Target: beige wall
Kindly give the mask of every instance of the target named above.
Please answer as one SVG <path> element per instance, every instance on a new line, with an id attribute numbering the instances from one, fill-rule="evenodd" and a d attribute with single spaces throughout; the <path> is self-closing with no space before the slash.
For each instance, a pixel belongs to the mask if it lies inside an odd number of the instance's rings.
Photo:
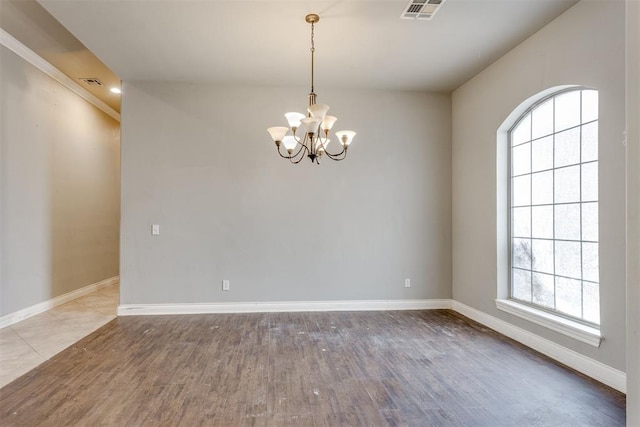
<path id="1" fill-rule="evenodd" d="M 602 2 L 582 1 L 455 91 L 453 97 L 453 291 L 454 299 L 623 371 L 625 367 L 625 192 L 623 131 L 625 126 L 624 47 L 624 1 L 612 1 L 604 8 Z M 506 240 L 502 240 L 506 232 L 506 165 L 497 145 L 497 131 L 513 110 L 530 97 L 548 88 L 571 84 L 592 87 L 599 90 L 600 100 L 599 152 L 601 329 L 604 339 L 600 348 L 595 348 L 497 310 L 495 303 L 499 284 L 507 275 Z"/>
<path id="2" fill-rule="evenodd" d="M 0 109 L 0 198 L 1 202 L 0 219 L 0 315 L 5 315 L 102 280 L 118 275 L 119 207 L 119 123 L 56 82 L 6 48 L 1 46 Z"/>
<path id="3" fill-rule="evenodd" d="M 266 127 L 286 124 L 283 112 L 305 109 L 308 88 L 285 88 L 125 82 L 123 98 L 121 296 L 123 304 L 400 299 L 451 297 L 450 95 L 372 90 L 333 90 L 318 88 L 319 100 L 333 106 L 332 113 L 339 117 L 335 129 L 353 129 L 359 132 L 345 162 L 323 161 L 318 167 L 307 160 L 295 166 L 278 157 Z M 230 279 L 231 291 L 222 293 L 221 280 Z M 152 237 L 150 227 L 160 223 L 161 235 Z M 412 278 L 412 288 L 404 288 L 404 278 Z"/>

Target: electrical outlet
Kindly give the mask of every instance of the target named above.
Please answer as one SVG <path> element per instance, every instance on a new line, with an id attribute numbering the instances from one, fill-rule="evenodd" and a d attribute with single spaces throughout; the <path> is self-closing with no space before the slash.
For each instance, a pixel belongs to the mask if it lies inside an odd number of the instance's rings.
<path id="1" fill-rule="evenodd" d="M 160 228 L 159 224 L 152 224 L 152 235 L 159 235 L 160 233 Z"/>
<path id="2" fill-rule="evenodd" d="M 225 291 L 229 291 L 230 287 L 230 281 L 228 280 L 223 280 L 222 283 L 222 290 Z"/>
<path id="3" fill-rule="evenodd" d="M 410 288 L 411 286 L 411 281 L 408 277 L 407 279 L 406 277 L 404 285 L 406 288 Z"/>

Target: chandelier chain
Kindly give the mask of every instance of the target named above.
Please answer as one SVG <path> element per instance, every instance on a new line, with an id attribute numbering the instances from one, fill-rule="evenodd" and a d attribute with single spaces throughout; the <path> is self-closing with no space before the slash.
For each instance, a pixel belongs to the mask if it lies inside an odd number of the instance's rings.
<path id="1" fill-rule="evenodd" d="M 314 22 L 312 22 L 311 25 L 311 49 L 310 47 L 311 55 L 311 93 L 314 93 L 314 55 L 315 51 L 314 36 Z"/>

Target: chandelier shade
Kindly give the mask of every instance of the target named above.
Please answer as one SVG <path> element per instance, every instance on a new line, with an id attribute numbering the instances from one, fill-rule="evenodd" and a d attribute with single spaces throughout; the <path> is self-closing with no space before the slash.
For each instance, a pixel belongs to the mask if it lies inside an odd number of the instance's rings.
<path id="1" fill-rule="evenodd" d="M 310 105 L 307 110 L 311 115 L 311 117 L 319 118 L 323 120 L 330 107 L 328 105 L 324 104 L 313 104 L 315 105 Z"/>
<path id="2" fill-rule="evenodd" d="M 322 119 L 313 117 L 309 117 L 301 120 L 301 124 L 302 124 L 306 133 L 311 135 L 312 134 L 314 135 L 318 133 L 318 130 L 320 125 L 322 121 Z"/>
<path id="3" fill-rule="evenodd" d="M 275 144 L 279 155 L 295 164 L 299 163 L 306 156 L 314 163 L 319 164 L 319 159 L 324 155 L 333 160 L 343 160 L 346 156 L 348 148 L 357 132 L 345 130 L 336 132 L 336 136 L 341 146 L 341 151 L 332 153 L 327 150 L 330 141 L 329 134 L 338 117 L 326 115 L 330 109 L 329 105 L 316 103 L 317 96 L 314 90 L 314 55 L 315 51 L 314 36 L 314 26 L 320 19 L 317 14 L 310 14 L 305 17 L 305 21 L 311 25 L 311 90 L 308 96 L 309 103 L 306 115 L 298 112 L 289 112 L 284 114 L 289 127 L 277 126 L 268 128 L 267 130 Z M 281 152 L 281 146 L 284 146 L 285 153 Z"/>
<path id="4" fill-rule="evenodd" d="M 288 112 L 290 113 L 285 113 L 285 116 L 288 122 L 289 126 L 293 129 L 297 129 L 300 125 L 301 118 L 302 119 L 307 117 L 303 114 L 295 112 Z"/>
<path id="5" fill-rule="evenodd" d="M 267 129 L 267 130 L 271 136 L 274 141 L 282 141 L 284 137 L 289 130 L 289 128 L 285 127 L 271 127 Z"/>
<path id="6" fill-rule="evenodd" d="M 285 148 L 289 153 L 289 155 L 294 148 L 295 148 L 298 143 L 296 139 L 293 136 L 290 135 L 283 137 L 282 142 L 284 144 Z"/>
<path id="7" fill-rule="evenodd" d="M 337 118 L 333 116 L 325 116 L 322 123 L 322 127 L 326 134 L 327 133 L 331 130 L 331 129 L 337 120 Z"/>
<path id="8" fill-rule="evenodd" d="M 338 131 L 340 132 L 336 132 L 336 135 L 339 139 L 342 145 L 346 147 L 350 145 L 352 141 L 356 134 L 356 132 L 350 131 Z"/>

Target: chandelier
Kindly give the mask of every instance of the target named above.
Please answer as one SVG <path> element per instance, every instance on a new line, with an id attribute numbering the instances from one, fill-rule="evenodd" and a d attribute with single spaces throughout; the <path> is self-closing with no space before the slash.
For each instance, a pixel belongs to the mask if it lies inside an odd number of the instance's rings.
<path id="1" fill-rule="evenodd" d="M 284 114 L 290 127 L 271 127 L 267 129 L 276 145 L 279 155 L 292 163 L 297 164 L 306 156 L 310 158 L 313 163 L 319 164 L 319 159 L 324 155 L 335 161 L 343 160 L 346 156 L 348 148 L 357 132 L 345 130 L 336 132 L 335 134 L 341 146 L 341 151 L 333 153 L 327 150 L 330 142 L 329 133 L 337 119 L 336 117 L 327 115 L 330 106 L 323 104 L 317 104 L 314 89 L 314 55 L 315 51 L 314 40 L 314 24 L 319 21 L 319 16 L 315 14 L 308 14 L 305 18 L 306 23 L 311 24 L 311 90 L 308 96 L 309 105 L 306 114 L 291 112 Z M 285 154 L 280 150 L 284 144 Z"/>

